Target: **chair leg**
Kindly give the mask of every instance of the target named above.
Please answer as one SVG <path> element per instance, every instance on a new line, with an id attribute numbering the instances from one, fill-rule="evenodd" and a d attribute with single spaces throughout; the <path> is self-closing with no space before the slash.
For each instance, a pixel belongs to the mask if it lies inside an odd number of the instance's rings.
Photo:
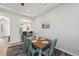
<path id="1" fill-rule="evenodd" d="M 43 49 L 39 49 L 39 56 L 41 56 L 42 50 Z"/>
<path id="2" fill-rule="evenodd" d="M 34 56 L 36 52 L 39 52 L 39 49 L 35 50 L 37 51 L 32 51 L 32 56 Z"/>
<path id="3" fill-rule="evenodd" d="M 48 56 L 48 54 L 44 52 L 42 53 L 46 56 Z"/>
<path id="4" fill-rule="evenodd" d="M 30 47 L 31 46 L 27 47 L 27 51 L 28 49 L 27 54 L 29 57 L 30 53 Z"/>

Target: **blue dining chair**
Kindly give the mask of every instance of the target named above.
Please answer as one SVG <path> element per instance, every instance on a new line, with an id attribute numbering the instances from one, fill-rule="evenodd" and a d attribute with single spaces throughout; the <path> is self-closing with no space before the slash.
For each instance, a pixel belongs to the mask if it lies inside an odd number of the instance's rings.
<path id="1" fill-rule="evenodd" d="M 52 56 L 53 53 L 54 55 L 54 51 L 57 41 L 57 39 L 55 39 L 51 41 L 51 45 L 49 49 L 48 50 L 48 56 Z"/>
<path id="2" fill-rule="evenodd" d="M 29 50 L 28 53 L 29 57 L 31 53 L 32 55 L 33 57 L 37 51 L 38 53 L 38 49 L 37 48 L 35 49 L 33 45 L 31 40 L 28 40 L 29 44 L 29 48 L 28 46 Z"/>
<path id="3" fill-rule="evenodd" d="M 25 42 L 23 48 L 26 52 L 28 56 L 29 56 L 31 53 L 33 57 L 34 55 L 38 50 L 39 49 L 35 49 L 32 43 L 31 39 L 29 39 L 25 37 L 23 38 L 25 39 L 24 42 Z"/>
<path id="4" fill-rule="evenodd" d="M 24 51 L 28 54 L 29 48 L 29 41 L 30 40 L 26 39 L 25 38 L 24 45 L 22 46 Z"/>

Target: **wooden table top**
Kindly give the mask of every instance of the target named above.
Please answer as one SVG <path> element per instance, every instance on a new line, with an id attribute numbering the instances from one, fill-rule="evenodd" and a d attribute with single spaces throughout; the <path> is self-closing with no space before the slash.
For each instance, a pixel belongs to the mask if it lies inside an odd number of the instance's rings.
<path id="1" fill-rule="evenodd" d="M 50 44 L 51 42 L 51 40 L 47 39 L 43 40 L 32 40 L 32 42 L 35 46 L 39 48 L 43 48 Z"/>

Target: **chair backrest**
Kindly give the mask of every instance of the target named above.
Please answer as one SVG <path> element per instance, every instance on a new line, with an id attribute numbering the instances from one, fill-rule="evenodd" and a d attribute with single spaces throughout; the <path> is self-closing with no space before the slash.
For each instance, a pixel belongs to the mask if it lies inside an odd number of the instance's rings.
<path id="1" fill-rule="evenodd" d="M 31 40 L 29 40 L 29 49 L 28 54 L 29 56 L 31 52 L 32 54 L 33 57 L 34 55 L 36 52 L 36 51 L 33 46 Z"/>
<path id="2" fill-rule="evenodd" d="M 33 48 L 33 47 L 31 39 L 27 39 L 25 42 L 25 44 L 31 51 Z"/>
<path id="3" fill-rule="evenodd" d="M 51 41 L 51 45 L 49 49 L 48 54 L 50 57 L 52 55 L 57 42 L 57 39 L 55 39 Z"/>
<path id="4" fill-rule="evenodd" d="M 26 50 L 28 50 L 29 49 L 30 41 L 29 39 L 25 39 L 24 43 L 25 41 L 24 48 Z"/>

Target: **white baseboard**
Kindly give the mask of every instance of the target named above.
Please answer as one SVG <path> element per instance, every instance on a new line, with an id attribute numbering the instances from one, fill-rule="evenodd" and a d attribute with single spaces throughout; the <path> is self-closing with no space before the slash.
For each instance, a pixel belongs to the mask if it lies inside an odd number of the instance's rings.
<path id="1" fill-rule="evenodd" d="M 77 55 L 73 53 L 60 48 L 55 48 L 61 51 L 65 52 L 73 56 L 77 56 Z"/>

